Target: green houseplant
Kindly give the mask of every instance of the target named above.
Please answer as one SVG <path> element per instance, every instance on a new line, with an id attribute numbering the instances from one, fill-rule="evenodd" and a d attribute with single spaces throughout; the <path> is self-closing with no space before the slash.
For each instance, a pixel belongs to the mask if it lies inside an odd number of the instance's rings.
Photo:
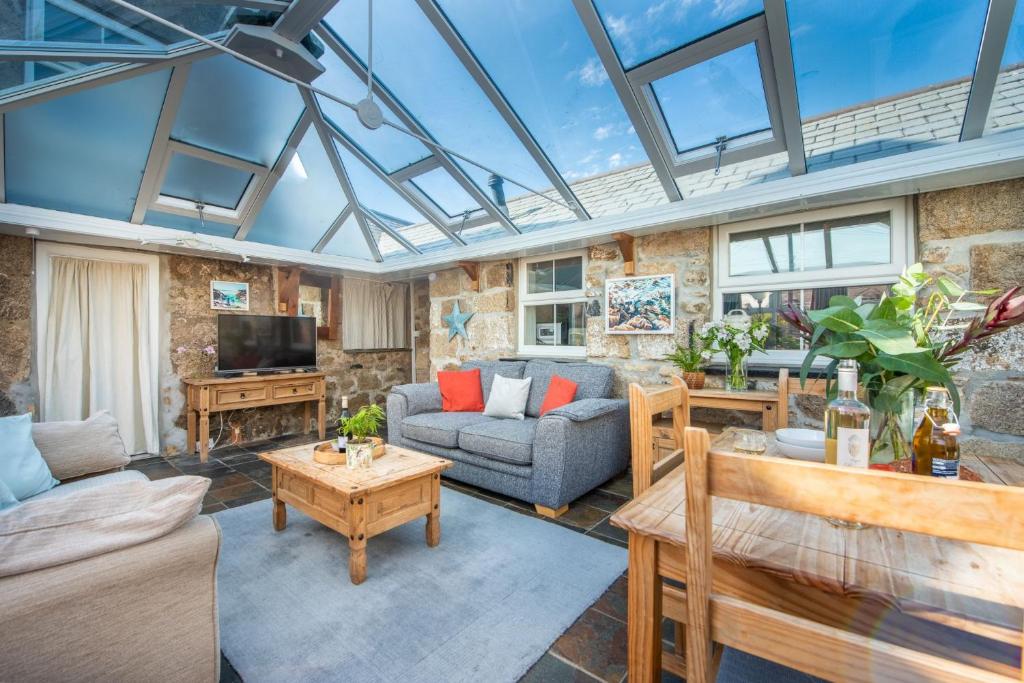
<path id="1" fill-rule="evenodd" d="M 939 385 L 947 388 L 953 399 L 955 412 L 959 412 L 960 398 L 950 371 L 965 351 L 987 337 L 1000 333 L 1024 321 L 1024 297 L 1019 286 L 1006 291 L 986 306 L 969 299 L 997 294 L 997 290 L 970 291 L 947 277 L 934 277 L 924 272 L 920 263 L 904 270 L 899 280 L 878 302 L 864 303 L 846 296 L 833 296 L 825 309 L 805 312 L 791 304 L 781 315 L 807 341 L 809 350 L 801 368 L 801 384 L 805 382 L 814 360 L 819 357 L 832 359 L 825 371 L 828 398 L 835 396 L 834 374 L 840 359 L 850 358 L 857 361 L 866 401 L 872 409 L 872 463 L 884 463 L 909 459 L 914 396 L 928 386 Z"/>
<path id="2" fill-rule="evenodd" d="M 346 456 L 348 468 L 369 467 L 372 462 L 372 453 L 374 445 L 370 437 L 377 435 L 380 423 L 385 419 L 385 413 L 378 404 L 367 404 L 349 418 L 338 418 L 338 428 L 340 432 L 348 437 Z"/>
<path id="3" fill-rule="evenodd" d="M 677 343 L 674 351 L 664 356 L 665 360 L 669 361 L 681 371 L 685 382 L 690 389 L 702 389 L 705 382 L 705 376 L 704 369 L 713 356 L 713 351 L 707 335 L 694 329 L 692 322 L 688 331 L 688 343 L 685 345 Z"/>

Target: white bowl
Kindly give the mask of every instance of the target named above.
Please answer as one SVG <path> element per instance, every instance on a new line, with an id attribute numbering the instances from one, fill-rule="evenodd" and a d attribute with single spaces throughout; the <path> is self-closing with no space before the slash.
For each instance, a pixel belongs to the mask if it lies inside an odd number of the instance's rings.
<path id="1" fill-rule="evenodd" d="M 824 462 L 825 458 L 825 451 L 823 447 L 819 449 L 805 447 L 784 443 L 780 441 L 776 443 L 780 453 L 787 457 L 808 461 L 817 462 Z"/>
<path id="2" fill-rule="evenodd" d="M 778 442 L 811 449 L 824 450 L 825 438 L 824 431 L 818 430 L 791 428 L 783 428 L 776 430 L 775 435 Z"/>

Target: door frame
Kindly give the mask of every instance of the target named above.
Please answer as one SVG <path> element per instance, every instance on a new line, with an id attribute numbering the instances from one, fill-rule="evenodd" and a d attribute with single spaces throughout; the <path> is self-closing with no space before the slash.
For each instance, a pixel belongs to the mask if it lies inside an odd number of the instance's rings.
<path id="1" fill-rule="evenodd" d="M 149 449 L 155 448 L 154 453 L 159 453 L 159 393 L 160 351 L 159 336 L 160 306 L 159 286 L 160 274 L 160 257 L 156 254 L 90 247 L 78 245 L 43 241 L 36 241 L 35 258 L 35 352 L 36 366 L 39 377 L 38 385 L 40 418 L 44 421 L 43 407 L 45 403 L 42 394 L 44 390 L 42 354 L 46 348 L 46 338 L 50 293 L 51 259 L 56 256 L 120 263 L 142 264 L 147 267 L 149 289 L 150 379 L 152 389 L 150 397 L 155 444 L 148 444 Z"/>

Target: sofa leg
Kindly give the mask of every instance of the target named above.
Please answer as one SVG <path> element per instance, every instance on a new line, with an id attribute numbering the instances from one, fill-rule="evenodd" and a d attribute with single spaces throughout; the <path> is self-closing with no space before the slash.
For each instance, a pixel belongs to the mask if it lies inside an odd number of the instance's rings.
<path id="1" fill-rule="evenodd" d="M 559 517 L 568 511 L 568 505 L 564 505 L 557 509 L 550 508 L 539 504 L 535 504 L 535 508 L 538 514 L 542 516 L 554 519 Z"/>

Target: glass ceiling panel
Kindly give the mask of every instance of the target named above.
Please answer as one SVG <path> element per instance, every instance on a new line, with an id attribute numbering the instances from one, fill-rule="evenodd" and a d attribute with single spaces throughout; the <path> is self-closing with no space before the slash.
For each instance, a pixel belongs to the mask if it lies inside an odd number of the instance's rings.
<path id="1" fill-rule="evenodd" d="M 759 0 L 689 0 L 674 2 L 670 0 L 594 0 L 598 12 L 623 66 L 628 69 L 750 17 L 763 11 L 763 2 Z"/>
<path id="2" fill-rule="evenodd" d="M 652 87 L 665 118 L 677 150 L 681 153 L 715 143 L 719 135 L 731 139 L 744 135 L 771 129 L 756 48 L 752 42 L 653 82 Z"/>
<path id="3" fill-rule="evenodd" d="M 467 211 L 473 212 L 480 208 L 477 203 L 445 170 L 438 168 L 415 177 L 410 182 L 423 192 L 451 218 L 460 217 Z"/>
<path id="4" fill-rule="evenodd" d="M 223 237 L 233 238 L 237 230 L 237 226 L 208 220 L 202 222 L 196 218 L 151 210 L 147 210 L 144 219 L 145 224 Z"/>
<path id="5" fill-rule="evenodd" d="M 294 156 L 268 198 L 247 237 L 248 240 L 311 251 L 344 208 L 347 202 L 318 136 L 312 126 L 304 136 Z"/>
<path id="6" fill-rule="evenodd" d="M 45 82 L 56 82 L 70 77 L 77 76 L 89 71 L 102 69 L 111 66 L 113 63 L 84 64 L 75 62 L 27 62 L 5 61 L 0 60 L 0 95 L 8 95 L 24 86 L 41 85 Z"/>
<path id="7" fill-rule="evenodd" d="M 7 112 L 4 117 L 6 149 L 5 163 L 6 197 L 8 202 L 127 221 L 131 216 L 169 78 L 169 70 L 163 70 L 128 80 L 70 94 L 31 106 Z"/>
<path id="8" fill-rule="evenodd" d="M 339 145 L 335 144 L 358 201 L 362 206 L 379 214 L 385 219 L 391 219 L 392 224 L 409 225 L 424 222 L 425 218 L 413 207 L 375 175 L 372 171 Z"/>
<path id="9" fill-rule="evenodd" d="M 648 161 L 620 101 L 600 64 L 600 60 L 571 2 L 523 3 L 512 0 L 483 3 L 470 0 L 441 0 L 441 7 L 566 181 L 572 182 L 623 167 Z M 588 210 L 595 208 L 579 197 Z"/>
<path id="10" fill-rule="evenodd" d="M 244 171 L 188 155 L 175 153 L 171 157 L 161 190 L 161 194 L 231 209 L 236 208 L 253 175 Z"/>
<path id="11" fill-rule="evenodd" d="M 804 121 L 804 137 L 808 168 L 812 171 L 938 145 L 958 139 L 984 24 L 987 4 L 984 0 L 893 0 L 889 2 L 836 3 L 813 0 L 790 0 L 787 4 L 800 110 Z"/>
<path id="12" fill-rule="evenodd" d="M 1024 1 L 1018 0 L 1009 33 L 985 129 L 986 134 L 999 131 L 1005 131 L 1024 127 Z"/>
<path id="13" fill-rule="evenodd" d="M 374 4 L 374 71 L 440 143 L 505 175 L 539 189 L 551 186 L 546 178 L 464 68 L 416 5 L 415 0 L 381 0 Z M 328 23 L 365 63 L 367 56 L 367 4 L 362 2 L 340 2 L 327 15 Z M 462 164 L 477 181 L 488 174 L 468 164 Z"/>
<path id="14" fill-rule="evenodd" d="M 221 55 L 193 63 L 171 134 L 171 138 L 255 162 L 269 167 L 274 163 L 304 109 L 301 98 L 295 86 L 246 64 L 229 55 Z"/>
<path id="15" fill-rule="evenodd" d="M 329 99 L 316 95 L 326 115 L 366 152 L 388 171 L 392 172 L 429 156 L 429 150 L 417 139 L 386 126 L 371 130 L 362 125 L 352 110 Z M 330 48 L 326 48 L 320 61 L 327 71 L 314 81 L 314 85 L 332 94 L 354 103 L 366 97 L 367 88 Z M 393 111 L 378 101 L 386 120 L 398 122 L 398 118 Z"/>
<path id="16" fill-rule="evenodd" d="M 372 260 L 372 256 L 354 215 L 350 215 L 339 230 L 325 247 L 323 253 L 331 255 L 358 258 Z"/>

